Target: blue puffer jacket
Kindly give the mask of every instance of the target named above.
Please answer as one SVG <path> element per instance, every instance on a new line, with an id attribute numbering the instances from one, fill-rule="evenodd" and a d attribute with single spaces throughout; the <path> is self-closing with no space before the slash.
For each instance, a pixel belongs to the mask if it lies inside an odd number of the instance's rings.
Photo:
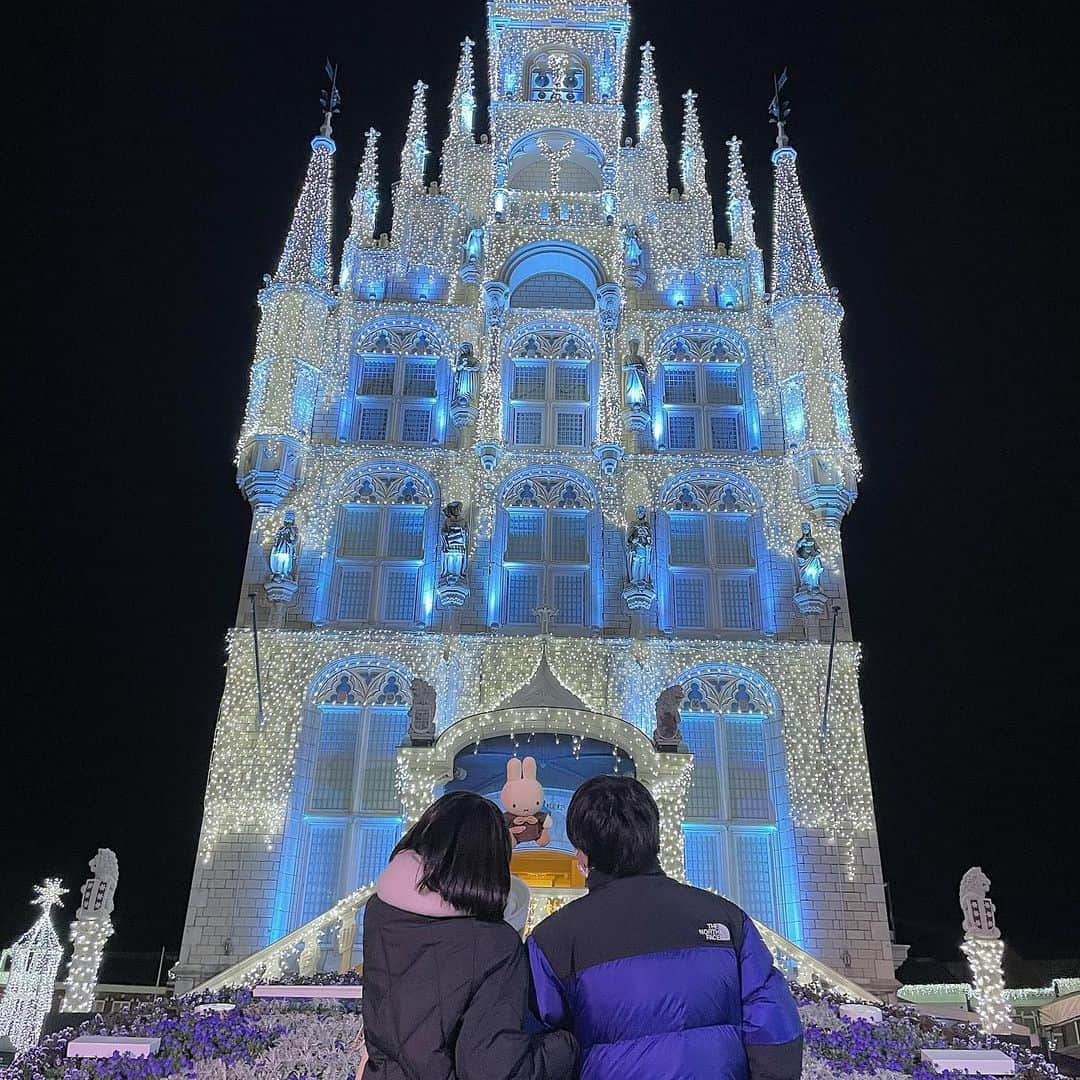
<path id="1" fill-rule="evenodd" d="M 615 880 L 590 873 L 589 893 L 541 922 L 529 940 L 536 1013 L 547 1026 L 573 1031 L 582 1047 L 581 1080 L 799 1080 L 803 1047 L 801 1025 L 791 993 L 749 918 L 736 905 L 712 893 L 680 884 L 664 875 L 658 865 L 645 874 Z"/>

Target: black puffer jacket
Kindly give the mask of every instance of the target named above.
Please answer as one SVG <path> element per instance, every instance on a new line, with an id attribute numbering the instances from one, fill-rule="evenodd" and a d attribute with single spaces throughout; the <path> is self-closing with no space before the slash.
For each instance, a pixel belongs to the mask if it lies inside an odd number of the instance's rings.
<path id="1" fill-rule="evenodd" d="M 436 917 L 405 911 L 374 897 L 367 903 L 364 918 L 364 1023 L 369 1060 L 363 1080 L 569 1080 L 577 1073 L 577 1045 L 568 1032 L 552 1032 L 531 1037 L 525 1033 L 529 982 L 529 963 L 519 936 L 508 924 L 486 922 L 470 917 Z"/>

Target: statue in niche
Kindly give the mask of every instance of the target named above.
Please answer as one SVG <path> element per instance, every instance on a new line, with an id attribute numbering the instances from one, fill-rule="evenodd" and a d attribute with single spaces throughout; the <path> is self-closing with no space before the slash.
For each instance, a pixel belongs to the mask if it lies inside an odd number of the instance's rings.
<path id="1" fill-rule="evenodd" d="M 996 907 L 989 897 L 990 879 L 978 866 L 969 869 L 962 878 L 959 891 L 959 900 L 963 915 L 963 926 L 965 937 L 987 940 L 995 940 L 1000 938 L 1000 930 L 996 922 Z"/>
<path id="2" fill-rule="evenodd" d="M 473 345 L 467 341 L 461 343 L 454 368 L 454 404 L 471 406 L 476 396 L 476 373 L 479 367 L 479 362 L 476 358 Z"/>
<path id="3" fill-rule="evenodd" d="M 285 512 L 283 524 L 275 535 L 269 559 L 270 567 L 273 577 L 278 580 L 295 580 L 300 536 L 298 528 L 295 523 L 295 511 L 289 510 Z"/>
<path id="4" fill-rule="evenodd" d="M 636 340 L 630 340 L 629 345 L 630 354 L 624 361 L 623 369 L 626 383 L 626 400 L 631 409 L 637 410 L 647 408 L 647 370 L 645 362 L 639 351 L 641 343 Z"/>
<path id="5" fill-rule="evenodd" d="M 624 264 L 628 269 L 637 270 L 641 268 L 643 256 L 643 251 L 638 230 L 635 224 L 626 224 L 623 233 L 623 250 Z"/>
<path id="6" fill-rule="evenodd" d="M 442 573 L 439 581 L 461 581 L 465 576 L 467 567 L 469 531 L 467 523 L 461 517 L 462 503 L 455 501 L 447 504 L 443 510 L 444 518 L 442 529 Z"/>
<path id="7" fill-rule="evenodd" d="M 484 230 L 479 226 L 470 228 L 466 236 L 463 246 L 466 264 L 474 265 L 478 264 L 483 253 L 484 237 Z"/>
<path id="8" fill-rule="evenodd" d="M 803 522 L 802 529 L 802 534 L 796 543 L 795 550 L 800 588 L 813 592 L 819 590 L 819 582 L 824 569 L 821 551 L 811 532 L 811 525 Z"/>
<path id="9" fill-rule="evenodd" d="M 435 739 L 436 692 L 430 684 L 421 678 L 414 678 L 410 685 L 412 702 L 408 711 L 409 719 L 407 733 L 413 744 L 430 745 Z"/>
<path id="10" fill-rule="evenodd" d="M 93 876 L 84 883 L 81 893 L 81 902 L 75 917 L 80 920 L 108 918 L 114 908 L 113 900 L 118 881 L 118 861 L 114 852 L 109 849 L 98 849 L 97 855 L 88 863 Z"/>
<path id="11" fill-rule="evenodd" d="M 681 739 L 679 724 L 679 712 L 684 696 L 684 689 L 678 685 L 673 685 L 662 691 L 655 705 L 656 727 L 653 734 L 653 740 L 658 750 L 671 752 L 678 749 Z"/>
<path id="12" fill-rule="evenodd" d="M 628 528 L 626 543 L 627 579 L 631 585 L 651 585 L 650 568 L 650 559 L 653 540 L 651 528 L 647 520 L 647 514 L 645 506 L 637 506 L 636 511 L 636 519 Z"/>

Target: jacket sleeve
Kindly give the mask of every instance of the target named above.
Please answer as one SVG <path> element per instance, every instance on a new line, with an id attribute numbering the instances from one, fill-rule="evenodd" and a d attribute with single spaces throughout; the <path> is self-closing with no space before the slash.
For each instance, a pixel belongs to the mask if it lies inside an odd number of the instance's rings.
<path id="1" fill-rule="evenodd" d="M 743 916 L 743 938 L 739 951 L 739 967 L 742 1001 L 742 1039 L 747 1055 L 751 1080 L 799 1080 L 802 1067 L 802 1024 L 793 998 L 783 975 L 773 964 L 773 958 L 750 919 Z"/>
<path id="2" fill-rule="evenodd" d="M 527 944 L 532 983 L 531 1005 L 536 1016 L 547 1028 L 570 1028 L 570 1013 L 562 986 L 543 951 L 537 943 L 535 935 L 530 935 Z"/>
<path id="3" fill-rule="evenodd" d="M 576 1074 L 578 1051 L 576 1040 L 569 1032 L 559 1031 L 530 1036 L 524 1032 L 529 988 L 528 966 L 523 945 L 514 939 L 512 951 L 506 953 L 491 967 L 479 975 L 479 983 L 466 1009 L 456 1043 L 455 1067 L 458 1080 L 569 1080 Z"/>

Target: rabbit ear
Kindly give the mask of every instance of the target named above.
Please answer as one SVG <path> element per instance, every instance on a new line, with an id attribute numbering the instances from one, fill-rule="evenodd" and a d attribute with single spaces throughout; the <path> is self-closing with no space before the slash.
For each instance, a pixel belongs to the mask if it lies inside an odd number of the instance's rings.
<path id="1" fill-rule="evenodd" d="M 524 779 L 536 780 L 537 770 L 537 765 L 534 757 L 526 757 L 522 763 Z"/>
<path id="2" fill-rule="evenodd" d="M 508 781 L 519 780 L 522 778 L 522 764 L 520 760 L 516 758 L 510 758 L 507 763 L 506 773 Z"/>

